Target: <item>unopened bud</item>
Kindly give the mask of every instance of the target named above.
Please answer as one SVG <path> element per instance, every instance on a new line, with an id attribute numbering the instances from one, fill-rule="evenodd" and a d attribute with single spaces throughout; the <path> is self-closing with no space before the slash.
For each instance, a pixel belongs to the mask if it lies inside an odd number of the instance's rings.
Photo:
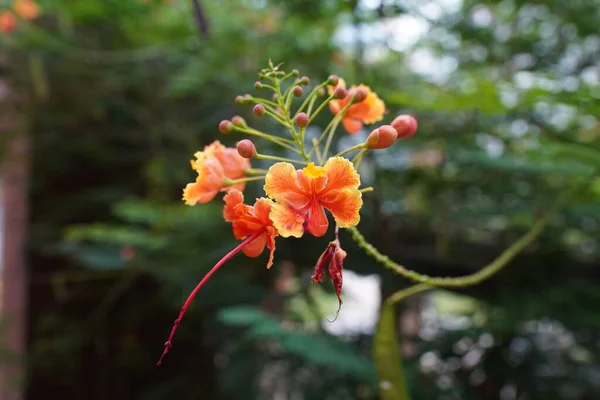
<path id="1" fill-rule="evenodd" d="M 220 122 L 219 127 L 219 131 L 224 134 L 230 133 L 233 129 L 233 124 L 231 121 L 227 120 L 224 120 Z"/>
<path id="2" fill-rule="evenodd" d="M 243 96 L 239 95 L 235 97 L 235 103 L 239 105 L 243 105 L 245 102 L 245 98 Z"/>
<path id="3" fill-rule="evenodd" d="M 307 114 L 302 112 L 295 117 L 295 123 L 298 127 L 303 128 L 307 126 L 309 122 L 309 118 Z"/>
<path id="4" fill-rule="evenodd" d="M 258 117 L 262 117 L 265 113 L 265 107 L 261 104 L 256 104 L 253 108 L 253 113 Z"/>
<path id="5" fill-rule="evenodd" d="M 339 86 L 341 87 L 337 87 L 334 91 L 333 96 L 335 99 L 343 99 L 345 98 L 347 94 L 347 90 L 343 87 Z"/>
<path id="6" fill-rule="evenodd" d="M 324 88 L 320 88 L 317 93 L 319 97 L 323 97 L 324 96 L 326 92 Z"/>
<path id="7" fill-rule="evenodd" d="M 256 156 L 257 152 L 256 148 L 254 144 L 251 140 L 247 139 L 244 139 L 237 143 L 236 147 L 238 152 L 241 157 L 248 159 L 254 158 Z"/>
<path id="8" fill-rule="evenodd" d="M 278 95 L 275 93 L 273 93 L 272 98 L 273 101 L 276 102 L 278 98 Z"/>
<path id="9" fill-rule="evenodd" d="M 299 84 L 304 85 L 308 85 L 310 81 L 310 80 L 307 76 L 303 76 L 298 82 Z"/>
<path id="10" fill-rule="evenodd" d="M 366 90 L 363 88 L 357 88 L 354 93 L 353 98 L 353 103 L 359 103 L 363 101 L 367 98 L 368 94 Z"/>
<path id="11" fill-rule="evenodd" d="M 299 97 L 302 96 L 303 92 L 303 88 L 300 86 L 295 86 L 292 90 L 293 93 L 295 97 Z"/>
<path id="12" fill-rule="evenodd" d="M 396 141 L 397 136 L 397 132 L 392 126 L 388 125 L 382 125 L 376 129 L 371 132 L 367 138 L 366 143 L 369 148 L 374 149 L 381 149 L 389 147 Z"/>
<path id="13" fill-rule="evenodd" d="M 292 75 L 292 76 L 296 77 L 299 76 L 299 71 L 297 69 L 293 69 L 291 73 Z"/>
<path id="14" fill-rule="evenodd" d="M 406 115 L 399 115 L 391 122 L 391 126 L 397 131 L 397 139 L 403 139 L 408 138 L 412 136 L 416 133 L 418 126 L 417 120 L 413 116 L 404 114 Z"/>
<path id="15" fill-rule="evenodd" d="M 336 75 L 331 75 L 328 77 L 327 84 L 333 86 L 337 86 L 339 81 L 339 77 Z"/>
<path id="16" fill-rule="evenodd" d="M 254 88 L 256 89 L 260 89 L 264 86 L 263 85 L 260 81 L 256 81 L 254 84 Z"/>
<path id="17" fill-rule="evenodd" d="M 240 116 L 236 115 L 231 120 L 232 124 L 237 127 L 246 128 L 247 126 L 245 119 Z"/>

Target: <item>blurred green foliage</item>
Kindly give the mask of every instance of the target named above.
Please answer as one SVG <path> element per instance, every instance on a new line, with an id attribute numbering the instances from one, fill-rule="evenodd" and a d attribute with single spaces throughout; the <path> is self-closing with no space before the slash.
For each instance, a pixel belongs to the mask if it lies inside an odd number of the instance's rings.
<path id="1" fill-rule="evenodd" d="M 398 261 L 424 274 L 457 276 L 470 273 L 489 262 L 530 226 L 572 181 L 600 166 L 600 113 L 598 1 L 359 1 L 325 0 L 200 2 L 202 18 L 195 14 L 192 1 L 39 0 L 44 15 L 33 24 L 23 22 L 17 33 L 0 36 L 1 53 L 10 60 L 0 76 L 9 77 L 20 96 L 34 140 L 32 179 L 29 399 L 60 395 L 64 399 L 274 399 L 373 399 L 378 387 L 371 360 L 371 336 L 332 337 L 318 324 L 327 295 L 310 289 L 310 269 L 326 243 L 311 238 L 278 242 L 276 266 L 266 272 L 263 261 L 238 257 L 217 273 L 199 294 L 176 335 L 172 351 L 161 368 L 154 367 L 179 306 L 196 283 L 220 257 L 236 244 L 217 203 L 189 208 L 180 201 L 182 187 L 192 179 L 188 158 L 199 148 L 217 138 L 217 122 L 238 113 L 267 131 L 277 128 L 233 103 L 234 96 L 251 91 L 257 72 L 271 59 L 321 80 L 333 72 L 376 89 L 391 111 L 385 122 L 406 111 L 419 118 L 418 135 L 363 161 L 362 180 L 378 189 L 366 196 L 361 227 L 372 243 Z M 463 292 L 464 298 L 438 291 L 416 304 L 423 309 L 420 336 L 400 338 L 418 350 L 404 361 L 411 396 L 416 399 L 598 399 L 600 321 L 597 267 L 600 179 L 583 191 L 531 248 L 492 280 Z M 365 257 L 342 233 L 349 271 L 381 274 L 384 297 L 408 284 Z M 293 262 L 293 286 L 282 291 L 277 283 L 285 277 L 284 260 Z M 399 40 L 426 25 L 427 31 L 410 47 Z M 260 187 L 249 185 L 248 197 L 260 195 Z M 232 145 L 237 138 L 219 137 L 225 144 Z"/>

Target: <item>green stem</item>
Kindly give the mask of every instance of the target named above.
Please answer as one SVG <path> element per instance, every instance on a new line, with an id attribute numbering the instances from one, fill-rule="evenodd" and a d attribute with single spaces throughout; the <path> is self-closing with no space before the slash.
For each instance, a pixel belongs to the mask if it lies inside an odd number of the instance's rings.
<path id="1" fill-rule="evenodd" d="M 261 160 L 267 160 L 285 162 L 293 163 L 303 165 L 307 165 L 307 162 L 305 161 L 286 158 L 275 156 L 260 154 L 256 154 L 254 158 Z"/>
<path id="2" fill-rule="evenodd" d="M 357 145 L 356 145 L 345 150 L 335 155 L 336 156 L 342 156 L 353 151 L 366 148 L 365 147 L 365 143 L 361 143 Z"/>
<path id="3" fill-rule="evenodd" d="M 276 137 L 275 136 L 258 131 L 251 128 L 242 128 L 237 126 L 233 128 L 239 132 L 264 139 L 272 142 L 293 152 L 300 154 L 298 150 L 287 143 L 295 144 L 295 142 L 289 139 Z"/>
<path id="4" fill-rule="evenodd" d="M 256 176 L 243 178 L 235 179 L 226 179 L 225 182 L 224 186 L 230 186 L 241 183 L 264 180 L 265 179 L 265 175 L 259 175 L 261 176 Z"/>
<path id="5" fill-rule="evenodd" d="M 248 169 L 247 169 L 243 172 L 247 175 L 256 175 L 265 174 L 269 171 L 265 169 L 258 169 L 250 168 Z"/>
<path id="6" fill-rule="evenodd" d="M 332 95 L 328 97 L 319 105 L 319 107 L 310 115 L 309 124 L 307 125 L 310 125 L 327 104 L 332 100 L 333 100 L 333 95 Z"/>
<path id="7" fill-rule="evenodd" d="M 341 118 L 338 118 L 335 123 L 332 124 L 330 130 L 328 134 L 326 143 L 323 152 L 323 158 L 327 158 L 334 134 L 338 126 L 339 122 Z"/>
<path id="8" fill-rule="evenodd" d="M 352 159 L 352 163 L 354 164 L 355 169 L 358 169 L 361 162 L 364 156 L 368 151 L 367 147 L 360 152 Z"/>
<path id="9" fill-rule="evenodd" d="M 398 342 L 397 325 L 396 315 L 394 305 L 400 301 L 410 296 L 428 289 L 429 285 L 420 284 L 398 291 L 387 299 L 382 306 L 380 317 L 377 326 L 373 341 L 373 346 L 372 357 L 378 376 L 379 399 L 384 400 L 410 400 L 407 388 L 407 383 L 403 371 L 400 347 Z"/>
<path id="10" fill-rule="evenodd" d="M 318 96 L 318 91 L 326 86 L 326 83 L 321 83 L 321 84 L 315 87 L 309 94 L 297 110 L 296 115 L 304 110 L 305 107 L 311 102 L 314 104 L 315 101 Z M 310 110 L 306 113 L 310 115 Z M 309 108 L 312 109 L 312 107 Z"/>
<path id="11" fill-rule="evenodd" d="M 431 286 L 446 287 L 465 287 L 477 284 L 491 277 L 498 272 L 511 261 L 538 236 L 546 227 L 549 223 L 568 202 L 577 191 L 588 180 L 584 180 L 563 193 L 552 206 L 546 216 L 535 223 L 528 232 L 502 253 L 493 261 L 480 270 L 472 274 L 459 277 L 432 277 L 415 272 L 389 259 L 389 257 L 379 252 L 376 248 L 366 241 L 364 237 L 355 227 L 349 228 L 353 238 L 364 251 L 378 262 L 397 273 L 413 281 L 426 284 Z"/>

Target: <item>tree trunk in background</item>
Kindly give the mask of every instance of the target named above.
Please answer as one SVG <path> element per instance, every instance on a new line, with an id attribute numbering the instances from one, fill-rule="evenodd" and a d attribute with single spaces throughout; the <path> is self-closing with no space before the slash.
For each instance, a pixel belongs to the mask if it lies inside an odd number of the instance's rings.
<path id="1" fill-rule="evenodd" d="M 28 165 L 29 139 L 25 133 L 26 129 L 25 121 L 17 106 L 17 99 L 7 79 L 0 77 L 0 140 L 2 152 L 0 160 L 0 190 L 2 214 L 1 245 L 0 317 L 3 322 L 1 349 L 9 358 L 0 362 L 0 400 L 24 400 L 24 363 L 27 334 L 26 330 L 27 318 L 25 250 L 28 220 L 27 208 L 28 190 Z"/>

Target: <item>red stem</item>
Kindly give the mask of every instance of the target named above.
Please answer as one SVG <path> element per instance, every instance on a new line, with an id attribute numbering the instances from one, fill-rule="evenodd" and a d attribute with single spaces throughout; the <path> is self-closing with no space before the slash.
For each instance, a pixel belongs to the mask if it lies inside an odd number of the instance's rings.
<path id="1" fill-rule="evenodd" d="M 172 346 L 172 340 L 176 331 L 179 326 L 184 315 L 194 298 L 198 292 L 208 280 L 221 266 L 235 255 L 245 246 L 262 234 L 265 230 L 261 230 L 251 235 L 243 241 L 236 247 L 228 253 L 207 273 L 190 294 L 184 304 L 180 312 L 178 317 L 175 321 L 168 339 L 164 344 L 165 348 L 156 366 L 161 366 L 162 361 Z"/>

